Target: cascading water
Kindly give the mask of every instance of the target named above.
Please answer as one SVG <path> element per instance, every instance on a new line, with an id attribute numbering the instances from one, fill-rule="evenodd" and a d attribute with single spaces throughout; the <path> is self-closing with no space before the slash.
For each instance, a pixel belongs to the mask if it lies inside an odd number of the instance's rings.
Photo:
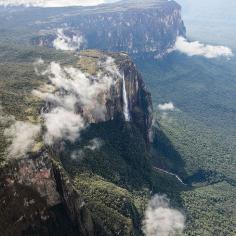
<path id="1" fill-rule="evenodd" d="M 123 110 L 124 116 L 126 121 L 130 121 L 130 118 L 129 107 L 127 95 L 126 88 L 125 76 L 123 73 Z"/>

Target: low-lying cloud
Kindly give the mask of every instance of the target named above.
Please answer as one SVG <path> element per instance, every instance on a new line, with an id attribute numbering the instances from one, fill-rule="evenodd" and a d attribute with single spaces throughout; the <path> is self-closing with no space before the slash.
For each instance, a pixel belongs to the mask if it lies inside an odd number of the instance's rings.
<path id="1" fill-rule="evenodd" d="M 158 105 L 158 109 L 162 111 L 174 111 L 175 109 L 175 107 L 173 103 L 171 102 L 167 103 L 161 104 Z"/>
<path id="2" fill-rule="evenodd" d="M 35 144 L 35 140 L 39 135 L 41 130 L 41 126 L 37 124 L 33 124 L 29 122 L 17 121 L 15 121 L 9 128 L 5 129 L 4 134 L 5 136 L 11 144 L 8 148 L 7 153 L 9 158 L 20 158 L 25 156 L 28 152 L 32 150 L 32 149 Z"/>
<path id="3" fill-rule="evenodd" d="M 41 119 L 40 123 L 36 124 L 26 121 L 16 121 L 13 116 L 6 116 L 0 105 L 0 123 L 6 127 L 4 134 L 10 145 L 7 150 L 7 154 L 9 158 L 23 158 L 29 152 L 33 150 L 37 150 L 37 138 L 43 138 L 43 144 L 50 145 L 62 141 L 68 141 L 73 142 L 79 138 L 81 131 L 88 127 L 89 123 L 94 123 L 106 120 L 107 111 L 106 106 L 108 95 L 112 86 L 116 83 L 117 79 L 120 75 L 119 71 L 113 59 L 109 57 L 98 63 L 97 67 L 102 67 L 95 76 L 85 73 L 78 69 L 70 66 L 62 66 L 54 61 L 47 67 L 42 59 L 37 60 L 34 64 L 36 74 L 41 75 L 48 76 L 49 82 L 36 90 L 31 91 L 33 96 L 45 101 L 45 105 L 41 110 Z M 99 139 L 94 137 L 83 149 L 94 151 L 99 149 L 104 143 Z M 75 153 L 74 157 L 83 155 L 83 151 L 80 153 Z"/>
<path id="4" fill-rule="evenodd" d="M 86 127 L 83 119 L 81 115 L 75 113 L 62 107 L 58 107 L 54 109 L 51 112 L 43 114 L 43 117 L 45 121 L 45 125 L 47 129 L 47 131 L 44 138 L 46 143 L 46 144 L 51 145 L 55 142 L 62 139 L 67 140 L 73 142 L 79 137 L 79 132 Z"/>
<path id="5" fill-rule="evenodd" d="M 88 144 L 88 145 L 85 146 L 85 149 L 88 149 L 92 151 L 99 150 L 103 145 L 103 141 L 99 138 L 95 138 L 91 140 L 90 140 Z"/>
<path id="6" fill-rule="evenodd" d="M 102 139 L 98 138 L 93 138 L 95 139 L 90 140 L 87 145 L 82 148 L 83 149 L 77 150 L 72 152 L 71 157 L 72 160 L 81 161 L 85 158 L 86 154 L 85 156 L 85 151 L 88 150 L 92 151 L 96 151 L 100 150 L 100 148 L 104 145 L 104 141 Z"/>
<path id="7" fill-rule="evenodd" d="M 35 141 L 40 134 L 41 130 L 41 125 L 39 124 L 34 124 L 28 121 L 17 121 L 14 116 L 5 114 L 1 105 L 0 106 L 0 126 L 5 127 L 6 127 L 3 133 L 4 136 L 6 140 L 9 144 L 5 151 L 8 158 L 21 158 L 25 156 L 28 152 L 30 152 L 36 143 L 36 141 Z"/>
<path id="8" fill-rule="evenodd" d="M 145 216 L 143 222 L 143 231 L 146 236 L 173 236 L 181 234 L 183 232 L 185 225 L 185 216 L 179 211 L 170 207 L 170 205 L 169 198 L 168 200 L 165 196 L 155 195 L 150 201 L 147 208 L 145 212 Z"/>
<path id="9" fill-rule="evenodd" d="M 220 57 L 226 57 L 228 58 L 233 56 L 233 53 L 231 49 L 225 46 L 215 46 L 201 43 L 198 41 L 190 42 L 186 39 L 182 37 L 177 37 L 176 42 L 174 48 L 174 50 L 178 51 L 189 56 L 202 56 L 210 59 Z"/>
<path id="10" fill-rule="evenodd" d="M 57 29 L 57 38 L 53 41 L 53 45 L 57 50 L 72 51 L 77 51 L 81 49 L 85 43 L 85 41 L 82 35 L 76 34 L 74 34 L 70 37 L 65 34 L 63 29 Z"/>
<path id="11" fill-rule="evenodd" d="M 104 0 L 0 0 L 0 5 L 7 6 L 17 6 L 36 7 L 59 7 L 78 6 L 90 6 L 97 5 L 107 2 Z"/>
<path id="12" fill-rule="evenodd" d="M 44 121 L 44 125 L 46 128 L 46 132 L 44 135 L 44 140 L 46 144 L 51 145 L 56 142 L 62 140 L 67 140 L 72 142 L 79 138 L 81 130 L 85 129 L 90 123 L 98 122 L 106 120 L 106 105 L 107 95 L 111 87 L 115 82 L 114 76 L 118 76 L 118 70 L 115 65 L 113 60 L 111 58 L 107 58 L 104 62 L 99 64 L 103 66 L 104 72 L 99 72 L 95 77 L 87 74 L 76 68 L 69 66 L 62 66 L 56 62 L 52 62 L 45 73 L 48 75 L 50 84 L 38 90 L 33 90 L 33 95 L 45 101 L 47 108 L 41 115 Z M 94 147 L 100 144 L 94 140 L 89 147 Z"/>
<path id="13" fill-rule="evenodd" d="M 43 74 L 43 70 L 44 66 L 43 67 L 44 63 L 44 60 L 41 58 L 37 59 L 33 64 L 34 68 L 34 70 L 37 76 L 39 76 Z"/>

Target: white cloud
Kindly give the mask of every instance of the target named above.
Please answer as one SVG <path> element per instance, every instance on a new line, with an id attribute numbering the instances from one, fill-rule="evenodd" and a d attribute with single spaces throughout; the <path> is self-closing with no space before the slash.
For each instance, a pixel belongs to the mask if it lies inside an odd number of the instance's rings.
<path id="1" fill-rule="evenodd" d="M 105 63 L 98 63 L 103 66 L 102 70 L 95 77 L 84 73 L 79 69 L 68 66 L 62 66 L 58 63 L 52 62 L 46 71 L 51 84 L 37 90 L 32 91 L 33 95 L 38 97 L 46 102 L 47 108 L 42 114 L 42 117 L 46 128 L 45 139 L 45 143 L 51 145 L 57 141 L 64 140 L 68 140 L 72 142 L 79 138 L 80 132 L 82 129 L 86 128 L 88 124 L 96 122 L 105 121 L 106 119 L 106 101 L 111 87 L 115 82 L 118 71 L 114 64 L 108 63 L 106 59 Z M 90 142 L 87 148 L 92 149 L 102 145 L 95 139 Z"/>
<path id="2" fill-rule="evenodd" d="M 201 43 L 197 41 L 193 42 L 188 42 L 185 38 L 181 37 L 178 37 L 175 44 L 174 49 L 189 56 L 202 56 L 208 58 L 227 57 L 232 57 L 233 55 L 233 53 L 231 49 L 227 47 L 223 46 L 214 46 Z"/>
<path id="3" fill-rule="evenodd" d="M 104 141 L 102 139 L 98 138 L 93 138 L 95 139 L 90 140 L 87 145 L 82 148 L 83 149 L 77 150 L 72 152 L 71 157 L 72 160 L 81 161 L 85 158 L 85 151 L 86 149 L 92 151 L 96 151 L 100 149 L 104 144 Z"/>
<path id="4" fill-rule="evenodd" d="M 164 196 L 155 195 L 150 201 L 147 208 L 145 212 L 145 217 L 143 221 L 143 231 L 146 236 L 172 236 L 181 234 L 183 232 L 185 225 L 185 218 L 183 214 L 179 211 L 175 209 L 170 208 L 170 204 L 168 199 Z"/>
<path id="5" fill-rule="evenodd" d="M 175 107 L 173 103 L 171 102 L 167 103 L 161 104 L 158 105 L 158 109 L 162 111 L 174 111 L 175 109 Z"/>
<path id="6" fill-rule="evenodd" d="M 122 77 L 118 69 L 116 63 L 115 65 L 115 61 L 114 58 L 110 57 L 106 57 L 108 58 L 104 61 L 106 62 L 99 62 L 100 67 L 104 68 L 107 71 L 111 74 L 121 78 Z"/>
<path id="7" fill-rule="evenodd" d="M 45 121 L 45 125 L 47 129 L 47 131 L 45 135 L 45 143 L 52 145 L 53 143 L 62 139 L 64 140 L 68 140 L 72 142 L 76 140 L 79 136 L 79 132 L 86 127 L 83 119 L 79 114 L 75 114 L 73 111 L 69 111 L 63 108 L 59 107 L 57 107 L 48 113 L 44 114 L 43 117 Z"/>
<path id="8" fill-rule="evenodd" d="M 4 134 L 7 138 L 10 143 L 11 141 L 11 144 L 8 149 L 8 157 L 13 158 L 17 158 L 24 157 L 33 147 L 35 143 L 35 138 L 39 135 L 41 130 L 41 126 L 37 124 L 33 124 L 29 122 L 17 121 L 15 121 L 9 128 L 5 129 Z"/>
<path id="9" fill-rule="evenodd" d="M 41 75 L 43 74 L 42 67 L 44 64 L 44 60 L 41 59 L 43 58 L 38 58 L 33 64 L 36 75 L 40 76 Z"/>
<path id="10" fill-rule="evenodd" d="M 73 51 L 80 50 L 81 48 L 85 42 L 85 41 L 82 35 L 76 34 L 70 37 L 65 35 L 64 30 L 62 29 L 57 29 L 57 37 L 53 42 L 53 46 L 58 50 Z"/>
<path id="11" fill-rule="evenodd" d="M 81 161 L 84 159 L 85 155 L 83 148 L 82 150 L 79 150 L 72 152 L 71 157 L 72 160 Z"/>
<path id="12" fill-rule="evenodd" d="M 90 150 L 93 151 L 98 150 L 102 147 L 103 143 L 103 142 L 102 140 L 98 138 L 93 138 L 95 139 L 90 140 L 87 146 L 85 146 L 85 148 Z"/>
<path id="13" fill-rule="evenodd" d="M 78 104 L 81 108 L 83 112 L 83 116 L 91 121 L 105 121 L 105 116 L 106 108 L 105 106 L 108 92 L 113 82 L 113 77 L 103 74 L 99 74 L 96 76 L 91 76 L 84 73 L 78 69 L 71 67 L 62 67 L 56 63 L 51 63 L 50 70 L 51 76 L 49 77 L 51 82 L 56 88 L 64 90 L 68 92 L 68 95 L 62 95 L 57 96 L 57 99 L 64 103 L 65 106 L 67 106 L 66 101 L 69 102 L 74 98 L 74 102 Z"/>
<path id="14" fill-rule="evenodd" d="M 6 139 L 10 144 L 5 150 L 8 157 L 9 158 L 19 158 L 23 157 L 30 151 L 31 151 L 35 144 L 35 140 L 40 134 L 41 130 L 41 126 L 38 124 L 33 124 L 29 122 L 17 121 L 16 120 L 14 116 L 10 115 L 10 116 L 5 114 L 1 105 L 0 106 L 0 124 L 4 127 L 6 127 L 4 131 L 4 135 Z"/>
<path id="15" fill-rule="evenodd" d="M 41 58 L 39 58 L 33 63 L 35 66 L 44 64 L 44 60 Z"/>
<path id="16" fill-rule="evenodd" d="M 0 0 L 0 5 L 7 6 L 18 6 L 23 5 L 29 7 L 29 6 L 38 7 L 59 7 L 78 6 L 90 6 L 97 5 L 107 2 L 104 0 Z"/>
<path id="17" fill-rule="evenodd" d="M 8 141 L 11 143 L 7 151 L 8 156 L 14 158 L 24 157 L 33 148 L 36 143 L 35 139 L 45 130 L 43 134 L 45 144 L 51 145 L 58 141 L 67 140 L 72 142 L 79 138 L 81 130 L 85 129 L 90 123 L 98 122 L 106 120 L 106 104 L 109 92 L 111 87 L 119 76 L 119 72 L 115 65 L 114 60 L 107 58 L 104 63 L 99 63 L 100 66 L 103 66 L 96 76 L 89 75 L 84 73 L 79 69 L 68 66 L 62 66 L 58 63 L 52 62 L 46 70 L 38 69 L 38 67 L 45 66 L 44 61 L 40 59 L 33 63 L 37 74 L 47 75 L 49 79 L 49 83 L 42 86 L 37 90 L 32 91 L 33 95 L 45 101 L 46 105 L 42 110 L 41 117 L 42 119 L 41 124 L 33 124 L 29 122 L 17 121 L 11 116 L 6 116 L 0 105 L 0 124 L 10 127 L 5 129 L 4 134 Z M 91 140 L 85 148 L 93 151 L 99 149 L 104 143 L 100 140 L 96 138 Z"/>

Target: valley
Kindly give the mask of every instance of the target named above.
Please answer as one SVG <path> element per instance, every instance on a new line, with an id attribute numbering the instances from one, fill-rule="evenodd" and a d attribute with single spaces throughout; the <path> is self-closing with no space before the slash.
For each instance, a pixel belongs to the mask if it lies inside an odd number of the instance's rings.
<path id="1" fill-rule="evenodd" d="M 173 228 L 174 235 L 193 236 L 234 236 L 236 232 L 235 208 L 236 186 L 236 138 L 235 134 L 236 114 L 236 57 L 221 57 L 210 59 L 203 56 L 189 56 L 174 49 L 177 37 L 183 37 L 208 43 L 230 46 L 235 54 L 235 48 L 228 30 L 231 24 L 223 26 L 220 22 L 218 27 L 225 30 L 224 41 L 219 41 L 220 36 L 212 40 L 206 32 L 212 29 L 213 20 L 204 33 L 201 21 L 194 21 L 193 12 L 181 14 L 181 7 L 174 1 L 157 0 L 135 1 L 130 0 L 89 7 L 42 8 L 26 7 L 0 7 L 0 71 L 0 211 L 0 235 L 62 235 L 136 235 L 157 236 L 146 233 L 147 228 L 144 222 L 151 197 L 166 195 L 170 199 L 166 209 L 179 212 L 180 228 Z M 184 10 L 188 9 L 185 0 L 180 0 Z M 230 10 L 231 22 L 235 19 Z M 206 11 L 201 17 L 206 20 Z"/>

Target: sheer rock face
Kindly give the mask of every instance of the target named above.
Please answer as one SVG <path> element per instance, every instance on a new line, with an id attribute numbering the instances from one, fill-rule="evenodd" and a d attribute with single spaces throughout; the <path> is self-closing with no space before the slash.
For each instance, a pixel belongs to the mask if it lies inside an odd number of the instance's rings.
<path id="1" fill-rule="evenodd" d="M 35 154 L 31 153 L 19 160 L 12 160 L 8 166 L 0 170 L 0 231 L 5 235 L 34 235 L 39 233 L 42 235 L 83 235 L 88 236 L 98 235 L 102 231 L 94 222 L 91 214 L 86 205 L 60 161 L 61 148 L 55 144 L 53 147 L 47 147 Z M 124 80 L 125 80 L 128 110 L 130 114 L 129 122 L 131 122 L 138 127 L 148 146 L 152 119 L 152 109 L 151 96 L 146 90 L 141 76 L 138 72 L 134 64 L 126 54 L 122 53 L 106 53 L 98 51 L 85 51 L 80 53 L 80 57 L 77 66 L 80 70 L 91 75 L 96 74 L 98 70 L 104 70 L 100 62 L 112 59 L 117 70 L 118 74 L 112 78 L 114 82 L 102 101 L 104 101 L 104 107 L 106 108 L 105 121 L 116 119 L 120 119 L 125 121 L 124 110 Z M 87 116 L 87 123 L 98 123 L 101 121 Z M 78 106 L 78 112 L 86 113 Z M 9 224 L 14 226 L 9 228 Z M 7 227 L 9 232 L 5 231 Z"/>
<path id="2" fill-rule="evenodd" d="M 53 41 L 57 38 L 56 31 L 57 28 L 62 28 L 63 22 L 67 22 L 67 27 L 65 27 L 65 35 L 71 38 L 75 35 L 80 35 L 83 39 L 78 49 L 100 49 L 108 51 L 124 51 L 132 55 L 147 53 L 152 53 L 156 56 L 161 56 L 165 54 L 169 48 L 173 47 L 177 36 L 185 35 L 185 27 L 181 17 L 181 8 L 175 1 L 168 1 L 148 0 L 146 1 L 124 1 L 116 3 L 103 5 L 91 8 L 81 8 L 71 14 L 65 14 L 62 18 L 58 17 L 52 21 L 46 21 L 43 26 L 45 30 L 41 31 L 38 36 L 32 39 L 32 42 L 37 45 L 53 47 Z M 50 26 L 51 30 L 46 30 L 45 26 Z"/>
<path id="3" fill-rule="evenodd" d="M 89 50 L 90 51 L 85 51 L 80 54 L 79 66 L 82 70 L 87 71 L 89 70 L 88 65 L 91 65 L 91 61 L 93 61 L 95 68 L 99 63 L 97 62 L 110 58 L 114 59 L 114 62 L 119 72 L 120 76 L 114 78 L 113 76 L 114 82 L 107 94 L 104 100 L 106 110 L 105 121 L 116 119 L 118 117 L 122 117 L 125 121 L 124 109 L 124 105 L 123 76 L 125 81 L 125 87 L 127 99 L 127 106 L 129 114 L 129 122 L 133 122 L 140 130 L 147 144 L 149 144 L 152 121 L 152 105 L 151 96 L 145 87 L 141 74 L 138 71 L 135 65 L 126 53 L 106 53 L 97 51 Z M 96 123 L 100 121 L 95 119 L 89 123 Z M 89 64 L 84 64 L 84 58 L 86 58 L 86 63 L 90 62 Z M 97 68 L 95 71 L 99 69 Z"/>
<path id="4" fill-rule="evenodd" d="M 141 74 L 137 70 L 133 62 L 127 57 L 122 56 L 125 58 L 120 58 L 117 62 L 120 69 L 124 74 L 126 90 L 128 105 L 128 109 L 130 117 L 130 122 L 132 122 L 139 128 L 145 139 L 146 143 L 149 143 L 150 139 L 150 135 L 152 122 L 152 104 L 151 97 L 150 93 L 146 90 Z M 120 108 L 122 104 L 122 109 L 124 105 L 123 92 L 121 88 L 121 83 L 119 88 L 119 96 L 121 104 L 118 104 L 118 108 Z M 114 106 L 114 110 L 116 110 L 116 106 Z"/>
<path id="5" fill-rule="evenodd" d="M 1 171 L 0 178 L 1 187 L 0 192 L 0 205 L 1 209 L 0 218 L 1 226 L 0 228 L 3 235 L 40 235 L 38 234 L 47 235 L 95 235 L 95 228 L 89 212 L 86 207 L 84 202 L 77 192 L 74 188 L 68 176 L 58 164 L 50 158 L 49 152 L 43 151 L 42 152 L 20 160 L 14 161 Z"/>

